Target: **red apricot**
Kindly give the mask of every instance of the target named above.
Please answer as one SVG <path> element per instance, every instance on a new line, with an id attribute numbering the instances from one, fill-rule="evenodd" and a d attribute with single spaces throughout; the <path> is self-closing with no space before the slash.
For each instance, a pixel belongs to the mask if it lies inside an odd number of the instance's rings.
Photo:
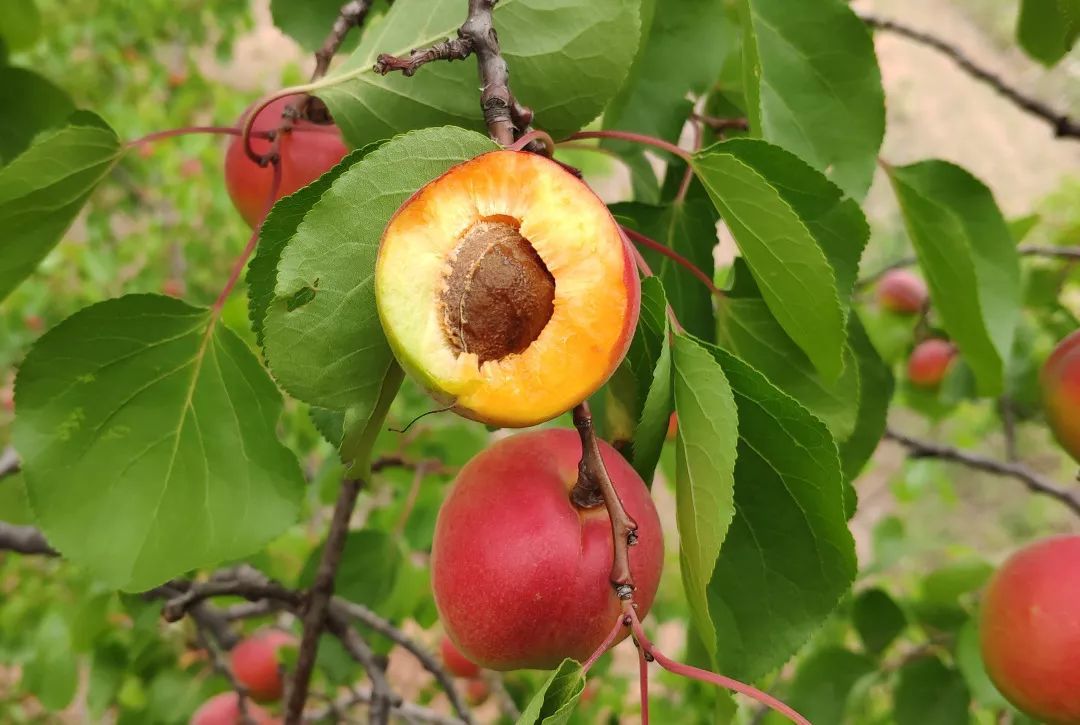
<path id="1" fill-rule="evenodd" d="M 237 694 L 233 692 L 225 692 L 214 696 L 208 700 L 195 712 L 190 721 L 190 725 L 241 725 L 242 721 Z M 280 721 L 253 703 L 249 701 L 246 706 L 248 717 L 258 725 L 277 725 Z"/>
<path id="2" fill-rule="evenodd" d="M 1045 410 L 1050 427 L 1059 442 L 1076 460 L 1080 461 L 1080 330 L 1068 336 L 1060 342 L 1046 362 L 1042 370 L 1041 377 Z"/>
<path id="3" fill-rule="evenodd" d="M 476 678 L 480 672 L 480 667 L 464 656 L 448 637 L 444 635 L 440 644 L 440 651 L 444 665 L 449 673 L 455 676 L 465 678 Z"/>
<path id="4" fill-rule="evenodd" d="M 921 388 L 931 389 L 937 387 L 943 380 L 951 363 L 956 355 L 956 347 L 945 340 L 937 339 L 928 339 L 918 344 L 913 351 L 907 363 L 908 377 L 912 384 Z"/>
<path id="5" fill-rule="evenodd" d="M 296 120 L 293 130 L 283 133 L 279 145 L 281 180 L 274 202 L 311 183 L 341 160 L 348 151 L 336 126 L 315 124 L 305 120 Z M 242 138 L 234 135 L 228 147 L 225 162 L 225 175 L 227 190 L 235 206 L 250 226 L 255 227 L 264 216 L 273 178 L 271 166 L 261 167 L 246 155 Z M 282 112 L 298 96 L 288 96 L 272 102 L 260 112 L 251 131 L 273 132 L 282 124 Z M 271 149 L 271 140 L 252 137 L 250 141 L 254 151 L 262 155 Z M 238 122 L 238 126 L 243 126 L 248 112 Z"/>
<path id="6" fill-rule="evenodd" d="M 1033 544 L 1012 555 L 991 578 L 983 598 L 980 627 L 981 649 L 987 672 L 1002 694 L 1018 708 L 1033 717 L 1054 725 L 1080 725 L 1080 535 L 1049 538 Z"/>
<path id="7" fill-rule="evenodd" d="M 928 290 L 924 281 L 909 270 L 901 269 L 894 269 L 883 275 L 877 285 L 877 298 L 880 305 L 887 310 L 900 314 L 916 314 L 923 309 L 929 298 Z"/>
<path id="8" fill-rule="evenodd" d="M 582 445 L 576 431 L 548 428 L 503 439 L 476 456 L 463 468 L 438 515 L 432 553 L 432 581 L 435 600 L 448 635 L 465 656 L 483 667 L 499 670 L 526 668 L 551 669 L 568 657 L 583 662 L 606 638 L 622 608 L 610 582 L 613 546 L 609 516 L 604 505 L 581 510 L 572 503 L 569 494 L 576 481 Z M 645 484 L 630 465 L 609 445 L 600 441 L 601 455 L 625 508 L 638 525 L 638 543 L 630 551 L 631 573 L 636 587 L 634 599 L 644 617 L 656 593 L 663 562 L 662 533 L 657 513 Z"/>
<path id="9" fill-rule="evenodd" d="M 278 649 L 295 644 L 295 639 L 288 633 L 276 630 L 266 630 L 240 642 L 231 652 L 231 662 L 234 675 L 239 682 L 247 688 L 253 698 L 264 701 L 275 700 L 281 697 L 283 689 L 283 680 L 278 658 Z"/>
<path id="10" fill-rule="evenodd" d="M 472 678 L 466 684 L 465 693 L 466 700 L 470 706 L 474 707 L 483 703 L 490 695 L 490 688 L 484 680 L 479 678 Z"/>

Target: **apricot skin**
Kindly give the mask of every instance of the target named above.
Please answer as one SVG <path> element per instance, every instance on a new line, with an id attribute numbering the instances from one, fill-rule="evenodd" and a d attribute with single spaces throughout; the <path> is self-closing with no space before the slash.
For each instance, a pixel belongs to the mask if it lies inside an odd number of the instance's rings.
<path id="1" fill-rule="evenodd" d="M 242 641 L 234 647 L 231 653 L 231 662 L 236 679 L 247 688 L 252 697 L 261 701 L 270 701 L 279 699 L 283 691 L 283 680 L 278 663 L 277 652 L 280 647 L 295 645 L 295 638 L 290 634 L 276 630 L 267 630 Z"/>
<path id="2" fill-rule="evenodd" d="M 1070 335 L 1060 342 L 1046 362 L 1042 370 L 1041 379 L 1045 410 L 1050 427 L 1058 441 L 1073 458 L 1080 462 L 1080 330 Z"/>
<path id="3" fill-rule="evenodd" d="M 622 607 L 609 582 L 613 552 L 610 522 L 604 506 L 579 511 L 568 498 L 576 479 L 581 447 L 577 432 L 564 429 L 546 429 L 520 434 L 497 442 L 465 465 L 440 511 L 433 544 L 432 577 L 434 595 L 445 630 L 464 655 L 483 667 L 499 670 L 527 668 L 552 669 L 568 656 L 582 663 L 611 632 Z M 627 510 L 638 525 L 638 543 L 630 551 L 631 572 L 636 587 L 634 598 L 643 617 L 653 602 L 662 569 L 663 543 L 658 515 L 644 483 L 629 464 L 610 446 L 601 440 L 601 456 Z"/>
<path id="4" fill-rule="evenodd" d="M 242 720 L 238 702 L 238 695 L 234 692 L 225 692 L 214 696 L 208 700 L 195 712 L 190 721 L 190 725 L 241 725 Z M 272 717 L 264 710 L 248 700 L 247 707 L 248 716 L 258 725 L 277 725 L 281 721 Z"/>
<path id="5" fill-rule="evenodd" d="M 296 120 L 295 125 L 296 130 L 283 134 L 279 146 L 281 174 L 280 187 L 274 198 L 275 202 L 309 184 L 338 163 L 349 152 L 336 126 L 314 124 L 304 120 Z M 226 187 L 234 205 L 252 229 L 261 221 L 265 213 L 273 179 L 273 170 L 270 165 L 261 167 L 246 155 L 241 137 L 233 136 L 226 153 L 225 164 Z M 253 126 L 253 131 L 273 131 L 282 123 L 282 110 L 297 97 L 290 96 L 274 101 L 261 111 Z M 256 153 L 263 154 L 270 150 L 272 144 L 268 139 L 251 138 L 251 146 Z M 247 111 L 236 124 L 242 127 L 247 116 Z"/>
<path id="6" fill-rule="evenodd" d="M 929 339 L 918 344 L 912 352 L 908 362 L 908 377 L 912 384 L 919 388 L 930 389 L 936 388 L 943 380 L 951 363 L 956 355 L 956 349 L 951 343 L 938 339 Z"/>
<path id="7" fill-rule="evenodd" d="M 480 672 L 480 668 L 462 654 L 447 636 L 443 636 L 440 645 L 440 652 L 446 670 L 452 675 L 463 678 L 476 678 Z"/>
<path id="8" fill-rule="evenodd" d="M 980 626 L 981 650 L 988 674 L 1002 694 L 1020 710 L 1051 725 L 1080 725 L 1080 535 L 1047 538 L 1022 549 L 1005 562 L 992 578 L 984 594 Z"/>
<path id="9" fill-rule="evenodd" d="M 927 286 L 921 278 L 908 270 L 896 269 L 885 274 L 877 284 L 877 298 L 880 305 L 884 308 L 897 314 L 910 315 L 919 313 L 925 305 L 929 298 Z"/>

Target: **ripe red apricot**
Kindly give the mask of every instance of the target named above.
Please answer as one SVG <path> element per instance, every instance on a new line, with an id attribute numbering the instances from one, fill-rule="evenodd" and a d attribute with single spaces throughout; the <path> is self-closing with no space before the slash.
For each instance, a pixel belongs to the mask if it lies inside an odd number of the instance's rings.
<path id="1" fill-rule="evenodd" d="M 385 334 L 402 365 L 441 402 L 465 416 L 495 426 L 526 427 L 554 418 L 587 398 L 605 382 L 624 357 L 636 325 L 641 294 L 634 259 L 608 209 L 582 181 L 549 159 L 536 154 L 506 150 L 487 153 L 460 164 L 418 191 L 398 210 L 383 234 L 376 267 L 375 292 Z"/>
<path id="2" fill-rule="evenodd" d="M 233 692 L 225 692 L 214 696 L 201 705 L 190 721 L 190 725 L 241 725 L 242 721 L 237 694 Z M 246 705 L 247 715 L 258 725 L 277 725 L 280 721 L 250 701 Z"/>
<path id="3" fill-rule="evenodd" d="M 887 310 L 900 314 L 917 314 L 922 310 L 929 298 L 929 293 L 925 282 L 911 271 L 903 269 L 891 270 L 883 275 L 877 285 L 877 298 L 880 305 Z"/>
<path id="4" fill-rule="evenodd" d="M 466 700 L 470 706 L 476 707 L 486 701 L 490 695 L 490 688 L 484 680 L 479 678 L 472 678 L 466 683 L 465 694 Z"/>
<path id="5" fill-rule="evenodd" d="M 1019 709 L 1035 718 L 1053 725 L 1080 725 L 1080 535 L 1047 538 L 1020 550 L 1007 560 L 990 580 L 983 599 L 980 627 L 981 650 L 987 672 L 1001 693 Z"/>
<path id="6" fill-rule="evenodd" d="M 1049 425 L 1059 442 L 1076 460 L 1080 462 L 1080 330 L 1068 336 L 1059 343 L 1043 367 L 1041 376 L 1044 404 Z"/>
<path id="7" fill-rule="evenodd" d="M 937 387 L 943 380 L 951 363 L 956 355 L 956 347 L 945 340 L 937 339 L 928 339 L 918 344 L 913 351 L 908 361 L 908 377 L 912 384 L 921 388 L 931 389 Z"/>
<path id="8" fill-rule="evenodd" d="M 440 644 L 440 651 L 444 665 L 449 673 L 455 676 L 465 678 L 476 678 L 480 672 L 480 667 L 464 656 L 448 637 L 444 635 Z"/>
<path id="9" fill-rule="evenodd" d="M 263 701 L 277 700 L 281 697 L 283 689 L 283 680 L 278 658 L 278 649 L 295 644 L 294 636 L 278 630 L 266 630 L 240 642 L 231 652 L 231 662 L 235 678 L 247 688 L 253 698 Z"/>
<path id="10" fill-rule="evenodd" d="M 463 468 L 438 515 L 432 553 L 432 582 L 436 603 L 448 635 L 465 656 L 483 667 L 499 670 L 526 668 L 552 669 L 568 656 L 583 662 L 609 634 L 622 607 L 609 582 L 614 550 L 609 517 L 604 506 L 580 510 L 570 500 L 582 447 L 576 431 L 545 428 L 502 439 L 475 457 Z M 610 445 L 600 441 L 601 454 L 614 485 L 629 514 L 638 524 L 638 543 L 630 551 L 631 572 L 636 588 L 634 595 L 641 616 L 646 615 L 656 593 L 663 562 L 663 539 L 657 512 L 644 483 L 631 466 Z"/>
<path id="11" fill-rule="evenodd" d="M 305 120 L 296 120 L 293 130 L 284 134 L 279 143 L 281 181 L 274 202 L 311 183 L 341 160 L 348 151 L 336 126 L 315 124 Z M 228 192 L 234 204 L 248 224 L 254 228 L 261 220 L 265 212 L 274 172 L 270 166 L 261 167 L 246 155 L 242 137 L 234 136 L 228 146 L 225 162 L 225 179 Z M 283 110 L 299 96 L 288 96 L 272 102 L 259 113 L 251 130 L 264 132 L 275 131 L 281 124 Z M 263 154 L 271 149 L 271 141 L 261 138 L 250 138 L 251 146 L 256 153 Z M 250 109 L 237 121 L 242 128 Z"/>

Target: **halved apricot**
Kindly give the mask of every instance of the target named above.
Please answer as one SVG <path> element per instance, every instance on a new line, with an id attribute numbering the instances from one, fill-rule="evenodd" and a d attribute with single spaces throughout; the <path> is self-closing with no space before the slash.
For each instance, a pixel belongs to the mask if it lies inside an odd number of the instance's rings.
<path id="1" fill-rule="evenodd" d="M 582 182 L 550 159 L 526 152 L 494 151 L 460 164 L 419 190 L 398 210 L 383 234 L 376 267 L 375 286 L 379 313 L 388 340 L 402 366 L 440 401 L 463 415 L 493 425 L 524 427 L 554 418 L 587 398 L 607 380 L 624 356 L 637 322 L 640 288 L 632 254 L 605 205 Z"/>

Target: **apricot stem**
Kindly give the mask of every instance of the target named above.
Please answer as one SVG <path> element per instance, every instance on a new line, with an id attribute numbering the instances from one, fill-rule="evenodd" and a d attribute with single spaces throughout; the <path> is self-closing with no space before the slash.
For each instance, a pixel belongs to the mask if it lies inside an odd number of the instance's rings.
<path id="1" fill-rule="evenodd" d="M 622 629 L 628 625 L 624 614 L 620 614 L 616 619 L 615 623 L 612 629 L 603 641 L 582 665 L 582 673 L 586 674 L 589 670 L 602 655 L 608 651 L 619 634 Z"/>
<path id="2" fill-rule="evenodd" d="M 582 449 L 578 479 L 570 494 L 572 503 L 580 508 L 592 508 L 604 503 L 609 515 L 613 537 L 613 561 L 610 580 L 619 598 L 625 601 L 632 600 L 634 588 L 629 563 L 629 547 L 637 542 L 637 525 L 627 512 L 611 480 L 601 455 L 587 401 L 583 402 L 573 409 L 574 423 L 581 437 Z"/>
<path id="3" fill-rule="evenodd" d="M 641 725 L 648 725 L 649 721 L 649 701 L 648 678 L 648 664 L 649 658 L 642 642 L 637 643 L 639 667 L 639 687 L 641 706 Z"/>
<path id="4" fill-rule="evenodd" d="M 546 150 L 546 156 L 551 157 L 554 155 L 555 147 L 554 141 L 548 133 L 544 131 L 534 129 L 524 134 L 516 141 L 506 148 L 510 150 L 519 151 L 525 148 L 534 141 L 541 141 Z"/>
<path id="5" fill-rule="evenodd" d="M 724 298 L 725 294 L 715 286 L 709 276 L 685 257 L 679 254 L 670 248 L 628 227 L 622 226 L 623 230 L 633 241 L 654 251 L 672 260 L 684 268 L 707 287 L 712 294 L 720 298 Z"/>
<path id="6" fill-rule="evenodd" d="M 594 138 L 605 138 L 628 141 L 636 143 L 655 147 L 678 156 L 688 163 L 692 162 L 692 154 L 674 144 L 652 136 L 630 132 L 614 130 L 601 130 L 597 131 L 580 131 L 568 136 L 566 140 L 572 140 Z"/>
<path id="7" fill-rule="evenodd" d="M 242 135 L 242 129 L 235 127 L 211 126 L 191 126 L 154 132 L 127 142 L 125 146 L 129 148 L 153 142 L 164 139 L 186 135 L 199 134 Z M 256 132 L 252 134 L 260 138 L 269 138 L 272 136 L 267 132 Z"/>
<path id="8" fill-rule="evenodd" d="M 627 237 L 625 228 L 620 227 L 620 232 L 627 247 L 633 254 L 637 268 L 642 275 L 646 277 L 654 277 L 655 274 L 637 248 L 632 245 Z M 681 333 L 686 331 L 678 319 L 674 310 L 669 302 L 666 307 L 669 320 L 672 326 L 676 332 Z"/>
<path id="9" fill-rule="evenodd" d="M 630 620 L 633 633 L 638 642 L 643 658 L 651 657 L 662 667 L 672 673 L 711 684 L 740 693 L 751 698 L 784 716 L 798 725 L 811 725 L 809 721 L 788 705 L 774 697 L 746 683 L 698 668 L 671 660 L 654 646 L 646 635 L 632 603 L 623 602 L 623 613 Z"/>

